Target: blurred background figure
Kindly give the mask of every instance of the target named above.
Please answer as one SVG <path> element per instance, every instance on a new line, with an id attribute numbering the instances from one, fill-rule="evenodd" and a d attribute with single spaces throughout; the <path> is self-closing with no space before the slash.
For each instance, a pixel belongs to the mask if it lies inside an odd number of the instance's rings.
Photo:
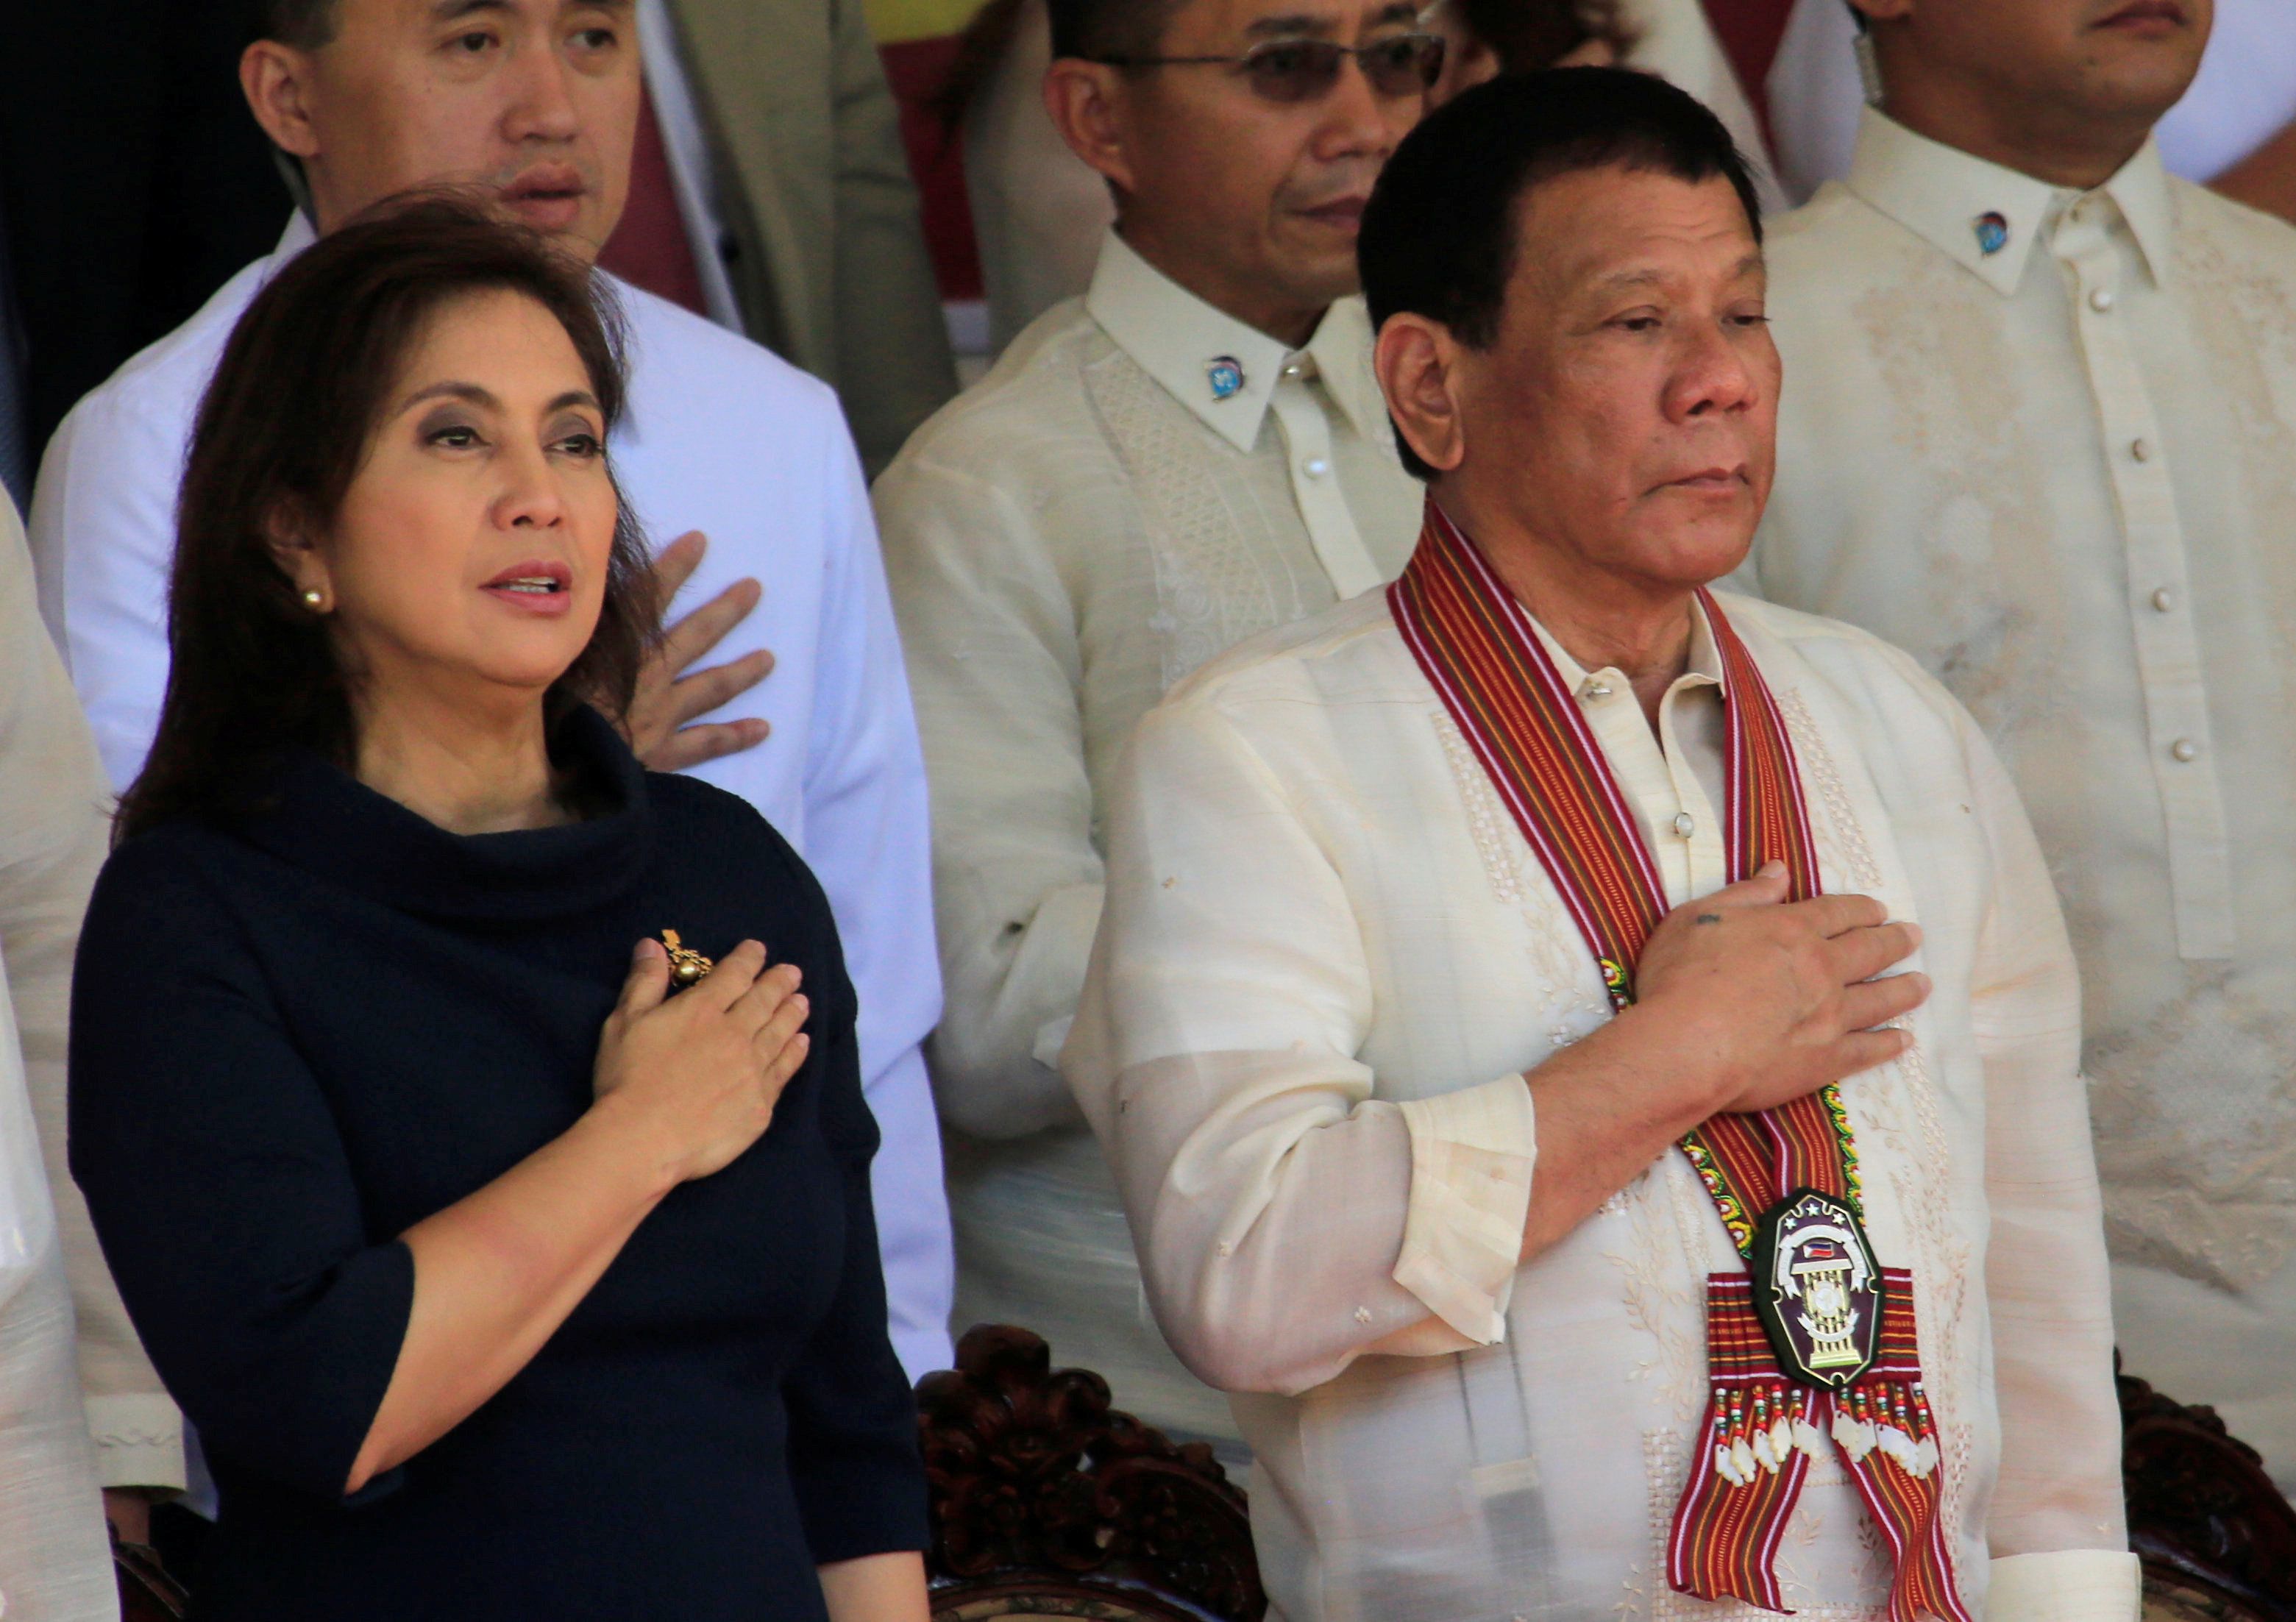
<path id="1" fill-rule="evenodd" d="M 2085 1036 L 2121 1350 L 2130 1372 L 2218 1411 L 2284 1484 L 2296 1475 L 2296 868 L 2288 862 L 2296 746 L 2287 718 L 2296 673 L 2296 229 L 2169 174 L 2154 127 L 2190 86 L 2210 37 L 2210 0 L 1857 0 L 1869 22 L 1882 100 L 1864 111 L 1849 177 L 1777 224 L 1770 242 L 1770 318 L 1787 366 L 1776 487 L 1751 557 L 1756 588 L 1776 602 L 1858 623 L 1915 655 L 1968 705 L 2006 759 L 2047 854 L 2081 963 Z"/>
<path id="2" fill-rule="evenodd" d="M 74 4 L 12 7 L 6 51 L 0 53 L 0 230 L 6 233 L 22 373 L 21 451 L 29 468 L 68 409 L 127 356 L 186 320 L 225 280 L 275 241 L 286 195 L 260 129 L 248 118 L 235 68 L 264 0 L 74 0 Z"/>
<path id="3" fill-rule="evenodd" d="M 1062 299 L 1084 293 L 1097 259 L 1100 236 L 1115 215 L 1106 187 L 1061 139 L 1044 107 L 1043 79 L 1051 52 L 1045 0 L 988 0 L 972 20 L 938 104 L 953 128 L 961 130 L 965 175 L 988 304 L 989 354 L 995 354 L 1030 321 Z M 1447 41 L 1446 64 L 1433 98 L 1434 104 L 1496 72 L 1615 61 L 1659 74 L 1714 106 L 1754 164 L 1767 202 L 1783 201 L 1769 182 L 1760 128 L 1696 0 L 1439 0 L 1422 13 L 1423 25 Z"/>
<path id="4" fill-rule="evenodd" d="M 2170 172 L 2279 216 L 2296 221 L 2296 10 L 2285 0 L 2217 0 L 2214 34 L 2197 78 L 2157 127 L 2163 159 Z M 1806 201 L 1823 182 L 1849 174 L 1865 92 L 1857 61 L 1857 22 L 1848 0 L 1747 0 L 1743 65 L 1752 95 L 1766 105 L 1782 178 L 1795 202 Z M 2169 4 L 2171 0 L 2082 0 L 2081 13 L 2096 18 Z"/>
<path id="5" fill-rule="evenodd" d="M 955 387 L 898 119 L 864 5 L 821 0 L 611 0 L 602 11 L 632 19 L 646 46 L 645 92 L 627 207 L 603 262 L 629 281 L 762 343 L 838 388 L 872 472 Z M 297 182 L 281 168 L 239 90 L 236 64 L 248 38 L 263 29 L 270 0 L 88 0 L 15 17 L 0 84 L 0 225 L 14 246 L 22 417 L 20 454 L 32 467 L 69 407 L 131 356 L 186 320 L 242 266 L 270 248 Z M 0 475 L 6 468 L 5 398 L 0 398 Z"/>
<path id="6" fill-rule="evenodd" d="M 0 977 L 0 1613 L 13 1622 L 114 1622 L 119 1614 L 89 1432 L 130 1440 L 144 1427 L 170 1439 L 177 1421 L 164 1395 L 138 1396 L 147 1369 L 89 1233 L 85 1202 L 64 1162 L 63 1075 L 73 958 L 84 909 L 108 840 L 107 791 L 72 691 L 38 618 L 29 555 L 12 504 L 0 499 L 0 938 L 7 958 Z M 76 1375 L 73 1295 L 81 1313 Z M 67 1232 L 88 1242 L 63 1245 Z"/>
<path id="7" fill-rule="evenodd" d="M 955 389 L 955 375 L 898 119 L 864 5 L 848 0 L 635 0 L 638 30 L 644 45 L 647 102 L 637 129 L 631 203 L 600 262 L 745 334 L 835 387 L 872 474 Z"/>
<path id="8" fill-rule="evenodd" d="M 1116 227 L 1100 231 L 1089 289 L 1027 325 L 983 380 L 922 429 L 874 487 L 932 784 L 936 901 L 948 1006 L 931 1049 L 947 1145 L 959 1263 L 957 1323 L 1016 1323 L 1045 1334 L 1060 1359 L 1099 1369 L 1142 1418 L 1193 1436 L 1233 1436 L 1226 1405 L 1179 1366 L 1145 1318 L 1128 1234 L 1106 1165 L 1054 1066 L 1075 1006 L 1101 907 L 1100 791 L 1137 717 L 1173 684 L 1240 639 L 1380 586 L 1402 564 L 1416 533 L 1420 493 L 1398 465 L 1369 363 L 1371 334 L 1357 291 L 1356 227 L 1379 168 L 1421 114 L 1444 47 L 1396 0 L 1052 0 L 1052 60 L 1040 100 L 1076 166 L 1114 199 Z"/>

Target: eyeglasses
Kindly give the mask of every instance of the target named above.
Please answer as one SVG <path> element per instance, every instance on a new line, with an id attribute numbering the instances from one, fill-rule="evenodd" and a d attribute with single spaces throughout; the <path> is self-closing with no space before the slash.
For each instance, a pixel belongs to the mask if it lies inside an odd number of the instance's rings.
<path id="1" fill-rule="evenodd" d="M 1439 80 L 1447 42 L 1438 35 L 1407 32 L 1353 48 L 1322 39 L 1286 39 L 1264 42 L 1241 56 L 1102 57 L 1092 59 L 1108 67 L 1139 68 L 1187 65 L 1223 65 L 1236 69 L 1259 97 L 1276 103 L 1300 103 L 1327 96 L 1338 81 L 1343 60 L 1353 57 L 1376 94 L 1392 99 L 1423 95 Z"/>

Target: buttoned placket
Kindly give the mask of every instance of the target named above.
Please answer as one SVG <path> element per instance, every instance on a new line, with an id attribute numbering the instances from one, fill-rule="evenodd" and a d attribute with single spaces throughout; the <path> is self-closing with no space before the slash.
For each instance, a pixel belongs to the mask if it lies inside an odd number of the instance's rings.
<path id="1" fill-rule="evenodd" d="M 2123 531 L 2127 593 L 2152 777 L 2162 804 L 2179 955 L 2190 961 L 2229 957 L 2235 946 L 2226 821 L 2171 469 L 2148 389 L 2128 336 L 2129 302 L 2145 291 L 2135 240 L 2109 194 L 2093 193 L 2074 201 L 2059 220 L 2049 242 L 2064 280 L 2103 440 L 2103 455 Z"/>
<path id="2" fill-rule="evenodd" d="M 1654 734 L 1628 680 L 1613 668 L 1584 677 L 1577 690 L 1580 707 L 1649 845 L 1670 908 L 1719 888 L 1727 881 L 1721 818 L 1677 725 L 1681 703 L 1718 700 L 1719 688 L 1711 677 L 1693 673 L 1678 677 L 1660 703 L 1660 731 Z M 1718 780 L 1721 762 L 1708 762 Z"/>
<path id="3" fill-rule="evenodd" d="M 1292 491 L 1313 546 L 1340 599 L 1346 600 L 1383 584 L 1383 578 L 1365 545 L 1341 488 L 1325 399 L 1314 357 L 1302 351 L 1285 357 L 1269 400 L 1283 442 Z"/>

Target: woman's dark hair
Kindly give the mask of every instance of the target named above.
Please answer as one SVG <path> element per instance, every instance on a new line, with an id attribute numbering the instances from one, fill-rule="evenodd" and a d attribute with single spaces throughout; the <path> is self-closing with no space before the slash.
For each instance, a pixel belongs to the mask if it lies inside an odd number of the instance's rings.
<path id="1" fill-rule="evenodd" d="M 1521 201 L 1538 184 L 1564 174 L 1613 166 L 1664 174 L 1694 184 L 1722 176 L 1737 193 L 1758 244 L 1763 235 L 1758 199 L 1748 167 L 1721 121 L 1699 101 L 1652 75 L 1615 68 L 1580 67 L 1500 77 L 1464 92 L 1422 121 L 1398 145 L 1376 183 L 1361 223 L 1357 249 L 1362 287 L 1375 327 L 1402 311 L 1439 322 L 1469 348 L 1485 348 L 1496 340 L 1517 251 Z M 1424 480 L 1434 473 L 1398 435 L 1398 447 L 1406 468 Z"/>
<path id="2" fill-rule="evenodd" d="M 561 323 L 583 363 L 610 432 L 626 397 L 619 315 L 585 268 L 532 231 L 500 219 L 473 198 L 436 193 L 371 209 L 297 256 L 261 291 L 234 330 L 198 411 L 177 507 L 177 537 L 169 595 L 170 673 L 155 740 L 142 773 L 122 798 L 115 834 L 122 840 L 173 817 L 224 815 L 255 805 L 284 757 L 308 749 L 348 767 L 354 743 L 350 689 L 326 621 L 305 607 L 269 548 L 278 525 L 324 535 L 359 470 L 404 365 L 436 314 L 470 294 L 504 290 L 533 299 Z M 547 695 L 554 720 L 582 699 L 617 713 L 627 706 L 659 624 L 644 537 L 619 498 L 601 618 L 586 648 Z"/>

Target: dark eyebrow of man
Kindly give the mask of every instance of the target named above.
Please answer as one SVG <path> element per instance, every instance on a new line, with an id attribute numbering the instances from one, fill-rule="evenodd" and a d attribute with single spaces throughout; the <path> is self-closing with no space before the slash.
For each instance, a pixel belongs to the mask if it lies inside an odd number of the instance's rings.
<path id="1" fill-rule="evenodd" d="M 1292 13 L 1262 18 L 1247 26 L 1246 34 L 1257 37 L 1324 37 L 1338 32 L 1338 20 L 1327 14 Z M 1419 8 L 1400 0 L 1380 10 L 1366 27 L 1375 29 L 1414 22 L 1419 15 Z"/>
<path id="2" fill-rule="evenodd" d="M 1337 32 L 1337 23 L 1331 16 L 1293 13 L 1262 18 L 1247 26 L 1246 33 L 1252 36 L 1279 37 L 1317 37 L 1328 36 Z"/>

